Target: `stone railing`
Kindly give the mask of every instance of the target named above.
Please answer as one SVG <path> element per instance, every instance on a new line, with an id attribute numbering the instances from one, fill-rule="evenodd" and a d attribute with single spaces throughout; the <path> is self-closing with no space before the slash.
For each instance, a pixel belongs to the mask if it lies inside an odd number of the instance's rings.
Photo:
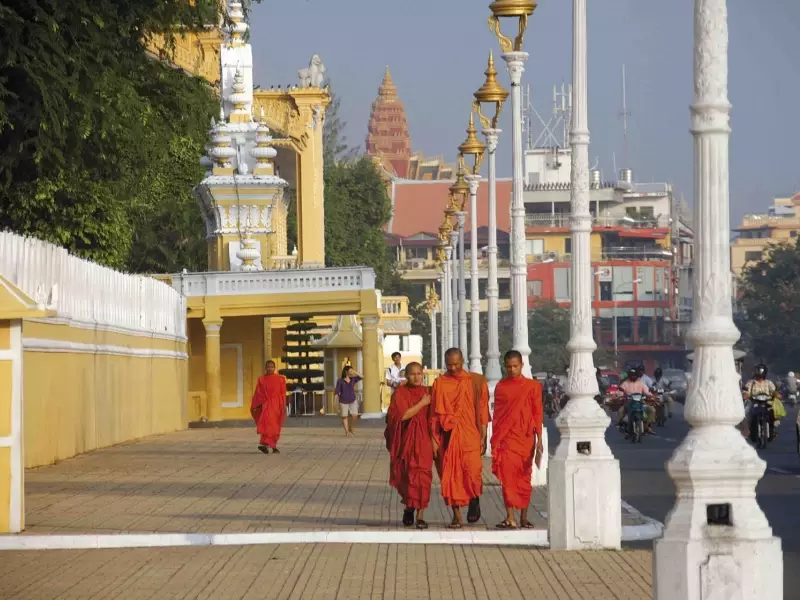
<path id="1" fill-rule="evenodd" d="M 184 337 L 186 333 L 186 300 L 167 285 L 150 277 L 122 273 L 76 257 L 63 248 L 34 238 L 21 236 L 8 232 L 0 232 L 0 273 L 41 305 L 55 311 L 59 317 L 106 326 Z"/>
<path id="2" fill-rule="evenodd" d="M 343 268 L 274 270 L 257 272 L 216 272 L 175 274 L 170 276 L 172 286 L 177 291 L 187 297 L 233 295 L 268 294 L 350 291 L 370 290 L 375 288 L 375 273 L 370 267 L 349 267 Z"/>
<path id="3" fill-rule="evenodd" d="M 667 216 L 661 216 L 650 218 L 636 219 L 622 215 L 620 216 L 607 216 L 593 217 L 592 222 L 593 227 L 620 227 L 634 229 L 668 228 L 670 224 Z M 526 215 L 525 220 L 526 227 L 555 227 L 566 228 L 570 227 L 570 213 L 535 213 Z"/>
<path id="4" fill-rule="evenodd" d="M 409 317 L 408 298 L 404 296 L 387 296 L 381 298 L 381 310 L 384 316 L 405 317 Z"/>
<path id="5" fill-rule="evenodd" d="M 269 259 L 271 263 L 271 270 L 284 270 L 297 269 L 298 265 L 297 256 L 288 255 L 286 256 L 273 256 Z"/>
<path id="6" fill-rule="evenodd" d="M 751 215 L 745 215 L 742 221 L 742 227 L 757 227 L 761 226 L 766 227 L 773 227 L 777 226 L 784 227 L 791 227 L 796 226 L 800 229 L 800 217 L 792 216 Z"/>

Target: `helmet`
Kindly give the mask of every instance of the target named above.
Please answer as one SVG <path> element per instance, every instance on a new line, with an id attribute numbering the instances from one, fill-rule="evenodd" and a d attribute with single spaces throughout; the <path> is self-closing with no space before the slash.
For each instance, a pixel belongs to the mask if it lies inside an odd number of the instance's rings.
<path id="1" fill-rule="evenodd" d="M 757 364 L 754 370 L 754 377 L 761 377 L 766 378 L 768 373 L 767 365 L 762 364 Z"/>
<path id="2" fill-rule="evenodd" d="M 795 376 L 794 372 L 790 372 L 792 371 L 788 372 L 787 376 L 790 378 L 796 377 Z"/>
<path id="3" fill-rule="evenodd" d="M 659 367 L 660 368 L 656 368 L 654 372 L 654 376 L 657 378 L 661 377 L 663 374 L 663 372 L 661 368 Z"/>
<path id="4" fill-rule="evenodd" d="M 635 381 L 639 379 L 640 375 L 638 368 L 634 368 L 629 370 L 628 375 L 628 379 Z"/>

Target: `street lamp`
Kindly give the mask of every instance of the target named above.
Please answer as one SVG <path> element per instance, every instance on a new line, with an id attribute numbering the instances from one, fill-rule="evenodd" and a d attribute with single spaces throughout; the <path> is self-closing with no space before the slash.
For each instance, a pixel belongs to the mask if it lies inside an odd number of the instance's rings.
<path id="1" fill-rule="evenodd" d="M 458 306 L 456 322 L 456 339 L 466 361 L 468 354 L 466 304 L 466 275 L 465 252 L 465 204 L 470 187 L 465 178 L 466 172 L 462 156 L 459 156 L 459 166 L 455 183 L 449 188 L 457 222 L 458 250 L 458 286 L 457 290 Z"/>
<path id="2" fill-rule="evenodd" d="M 492 53 L 490 52 L 484 83 L 474 94 L 475 99 L 474 106 L 481 122 L 488 152 L 488 245 L 487 249 L 488 261 L 488 274 L 486 290 L 488 317 L 486 376 L 492 399 L 495 386 L 502 376 L 500 365 L 499 334 L 499 309 L 498 302 L 499 296 L 497 251 L 496 160 L 496 149 L 501 131 L 497 126 L 503 103 L 508 98 L 508 93 L 497 81 L 497 76 Z M 482 104 L 494 105 L 494 114 L 491 120 L 483 114 Z"/>
<path id="3" fill-rule="evenodd" d="M 473 111 L 470 111 L 469 124 L 467 130 L 467 138 L 459 147 L 459 159 L 464 167 L 464 158 L 472 157 L 473 164 L 465 178 L 469 186 L 471 235 L 470 261 L 470 294 L 471 310 L 469 370 L 474 373 L 482 373 L 480 342 L 480 305 L 479 284 L 477 222 L 477 194 L 481 178 L 479 171 L 487 147 L 476 137 L 476 132 Z"/>
<path id="4" fill-rule="evenodd" d="M 525 248 L 525 211 L 523 199 L 523 164 L 521 94 L 521 79 L 528 54 L 522 51 L 523 40 L 529 17 L 535 11 L 536 3 L 531 0 L 495 0 L 489 7 L 492 13 L 489 19 L 489 25 L 496 35 L 503 52 L 502 58 L 506 61 L 511 81 L 512 125 L 512 167 L 513 181 L 512 185 L 511 230 L 512 263 L 511 267 L 512 283 L 513 347 L 523 356 L 523 375 L 531 377 L 529 357 L 530 353 L 527 316 L 528 308 L 527 285 L 527 266 Z M 501 33 L 500 19 L 517 19 L 518 33 L 513 40 Z"/>
<path id="5" fill-rule="evenodd" d="M 628 285 L 640 284 L 642 280 L 638 278 L 630 282 L 626 282 L 622 283 L 613 290 L 612 295 L 613 319 L 613 336 L 614 344 L 615 366 L 619 370 L 618 342 L 617 329 L 617 304 L 616 295 L 620 289 Z M 631 292 L 633 294 L 633 287 Z"/>
<path id="6" fill-rule="evenodd" d="M 450 242 L 450 234 L 452 230 L 452 226 L 450 216 L 446 214 L 439 228 L 439 247 L 437 253 L 438 258 L 441 262 L 443 276 L 441 289 L 442 295 L 441 309 L 442 317 L 442 331 L 441 340 L 442 346 L 441 355 L 443 362 L 446 350 L 452 346 L 452 311 L 451 282 L 452 278 L 451 263 L 452 248 Z"/>

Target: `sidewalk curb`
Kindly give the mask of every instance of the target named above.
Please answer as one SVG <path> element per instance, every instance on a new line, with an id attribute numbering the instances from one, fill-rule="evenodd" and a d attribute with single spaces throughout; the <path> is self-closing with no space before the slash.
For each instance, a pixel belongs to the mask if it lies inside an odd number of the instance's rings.
<path id="1" fill-rule="evenodd" d="M 525 546 L 548 547 L 548 531 L 544 529 L 505 531 L 333 531 L 213 534 L 189 533 L 100 534 L 72 535 L 30 535 L 0 536 L 0 551 L 147 548 L 193 546 L 230 546 L 333 543 L 350 544 L 477 545 L 502 546 Z M 622 542 L 649 540 L 661 536 L 661 523 L 654 522 L 646 525 L 626 526 L 622 528 Z"/>

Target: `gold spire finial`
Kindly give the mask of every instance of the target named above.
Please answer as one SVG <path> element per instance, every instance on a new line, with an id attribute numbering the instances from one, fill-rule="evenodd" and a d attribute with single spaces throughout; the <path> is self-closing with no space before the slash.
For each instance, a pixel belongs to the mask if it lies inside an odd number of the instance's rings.
<path id="1" fill-rule="evenodd" d="M 469 193 L 469 185 L 466 181 L 464 176 L 466 174 L 462 159 L 459 166 L 455 183 L 449 188 L 451 195 L 451 203 L 456 208 L 455 212 L 458 212 L 464 204 Z M 460 201 L 460 205 L 456 204 Z"/>
<path id="2" fill-rule="evenodd" d="M 379 96 L 385 99 L 392 99 L 396 97 L 397 88 L 392 79 L 388 64 L 387 64 L 383 79 L 379 88 Z"/>
<path id="3" fill-rule="evenodd" d="M 484 144 L 477 138 L 473 112 L 471 110 L 470 115 L 469 124 L 467 130 L 467 138 L 458 148 L 459 152 L 461 156 L 473 156 L 473 163 L 472 174 L 478 174 L 486 148 Z"/>
<path id="4" fill-rule="evenodd" d="M 485 130 L 490 127 L 496 129 L 501 111 L 503 102 L 507 99 L 509 92 L 502 87 L 497 80 L 497 72 L 494 63 L 492 50 L 490 53 L 487 69 L 485 72 L 486 78 L 482 86 L 474 93 L 475 101 L 473 105 Z M 495 103 L 495 115 L 491 120 L 482 113 L 482 103 Z"/>

